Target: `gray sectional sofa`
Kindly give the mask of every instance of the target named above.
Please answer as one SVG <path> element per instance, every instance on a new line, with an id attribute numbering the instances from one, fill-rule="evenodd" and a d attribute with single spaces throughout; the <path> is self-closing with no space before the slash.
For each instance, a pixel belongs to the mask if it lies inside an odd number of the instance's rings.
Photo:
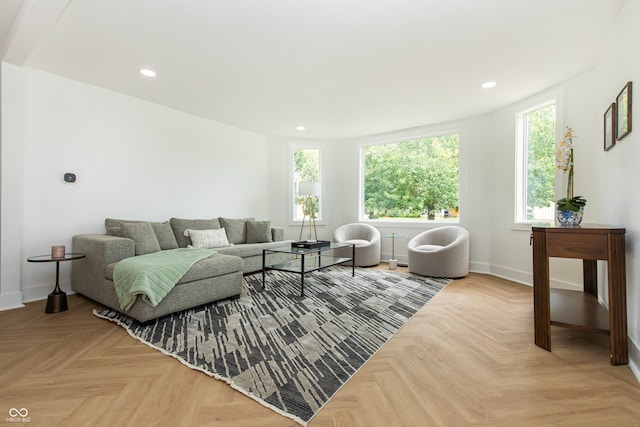
<path id="1" fill-rule="evenodd" d="M 158 317 L 222 299 L 238 296 L 242 289 L 242 275 L 262 270 L 262 250 L 274 247 L 290 244 L 291 240 L 284 240 L 284 228 L 272 227 L 269 221 L 256 221 L 252 218 L 221 218 L 208 219 L 185 219 L 173 218 L 165 222 L 152 222 L 112 219 L 105 219 L 106 234 L 83 234 L 74 236 L 72 240 L 73 252 L 85 253 L 86 257 L 73 263 L 71 267 L 71 284 L 74 291 L 115 310 L 120 311 L 140 322 L 146 322 Z M 139 298 L 129 310 L 122 311 L 114 286 L 113 277 L 116 264 L 123 259 L 155 252 L 194 246 L 211 248 L 216 252 L 209 257 L 195 263 L 157 306 L 153 307 Z M 272 254 L 267 262 L 283 262 L 289 256 L 285 254 Z M 210 240 L 211 236 L 221 237 L 222 241 Z M 227 246 L 213 247 L 228 242 Z"/>

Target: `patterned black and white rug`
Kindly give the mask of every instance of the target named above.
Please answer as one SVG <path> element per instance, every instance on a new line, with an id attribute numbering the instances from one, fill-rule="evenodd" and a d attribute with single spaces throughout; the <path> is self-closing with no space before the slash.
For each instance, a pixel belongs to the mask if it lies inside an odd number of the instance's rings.
<path id="1" fill-rule="evenodd" d="M 274 271 L 267 273 L 267 288 L 262 292 L 261 273 L 245 276 L 243 293 L 238 299 L 209 304 L 161 318 L 143 325 L 124 315 L 112 310 L 94 311 L 97 316 L 117 323 L 126 329 L 130 335 L 193 368 L 226 382 L 235 389 L 304 426 L 342 386 L 354 374 L 421 308 L 438 292 L 449 283 L 449 279 L 429 278 L 380 270 L 356 269 L 356 277 L 351 277 L 351 267 L 335 267 L 305 276 L 305 297 L 300 297 L 300 275 Z"/>

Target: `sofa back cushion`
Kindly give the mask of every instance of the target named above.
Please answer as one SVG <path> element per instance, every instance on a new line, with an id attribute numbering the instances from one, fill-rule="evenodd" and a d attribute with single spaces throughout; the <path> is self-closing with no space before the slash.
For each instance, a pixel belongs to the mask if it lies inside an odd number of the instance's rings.
<path id="1" fill-rule="evenodd" d="M 152 227 L 161 249 L 163 250 L 170 249 L 174 249 L 178 248 L 178 243 L 173 233 L 173 231 L 169 222 L 165 221 L 166 222 L 148 222 Z M 105 218 L 105 227 L 108 235 L 120 237 L 126 237 L 122 228 L 122 223 L 147 223 L 147 221 L 133 220 L 125 220 L 109 218 Z"/>
<path id="2" fill-rule="evenodd" d="M 185 248 L 192 243 L 190 238 L 184 235 L 185 230 L 189 229 L 198 230 L 202 230 L 221 229 L 220 224 L 217 218 L 209 219 L 187 219 L 171 218 L 170 223 L 175 237 L 180 248 Z"/>
<path id="3" fill-rule="evenodd" d="M 250 220 L 246 222 L 247 238 L 246 243 L 264 243 L 273 241 L 271 229 L 271 220 L 261 221 Z"/>
<path id="4" fill-rule="evenodd" d="M 234 244 L 242 244 L 247 243 L 247 232 L 246 225 L 247 221 L 256 219 L 254 218 L 244 218 L 236 219 L 219 217 L 219 221 L 221 226 L 225 229 L 229 243 Z"/>
<path id="5" fill-rule="evenodd" d="M 123 235 L 135 242 L 135 256 L 143 255 L 160 251 L 161 249 L 151 224 L 146 222 L 140 222 L 138 223 L 122 223 L 121 228 Z"/>
<path id="6" fill-rule="evenodd" d="M 151 225 L 158 240 L 160 246 L 162 250 L 175 249 L 179 247 L 176 239 L 174 235 L 173 230 L 169 222 L 165 221 L 166 222 L 151 222 Z"/>

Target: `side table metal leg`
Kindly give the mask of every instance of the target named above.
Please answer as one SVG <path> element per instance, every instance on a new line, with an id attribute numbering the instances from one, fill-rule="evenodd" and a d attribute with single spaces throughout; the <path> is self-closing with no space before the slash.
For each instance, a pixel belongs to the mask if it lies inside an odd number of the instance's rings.
<path id="1" fill-rule="evenodd" d="M 64 311 L 68 309 L 67 297 L 65 292 L 60 288 L 59 283 L 59 262 L 56 262 L 56 281 L 54 290 L 48 295 L 45 313 L 56 313 Z"/>

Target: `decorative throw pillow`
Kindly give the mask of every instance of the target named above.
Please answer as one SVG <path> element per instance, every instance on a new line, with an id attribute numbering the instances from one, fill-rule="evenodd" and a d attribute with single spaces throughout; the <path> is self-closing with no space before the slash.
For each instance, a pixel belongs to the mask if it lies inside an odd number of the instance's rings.
<path id="1" fill-rule="evenodd" d="M 121 228 L 124 236 L 135 241 L 135 255 L 142 255 L 157 252 L 161 250 L 158 240 L 150 223 L 146 222 L 147 223 L 122 223 Z"/>
<path id="2" fill-rule="evenodd" d="M 192 243 L 190 246 L 194 248 L 216 248 L 230 246 L 224 229 L 200 230 L 187 229 L 184 233 L 185 236 L 189 237 Z"/>
<path id="3" fill-rule="evenodd" d="M 225 229 L 229 242 L 233 244 L 241 244 L 246 243 L 247 239 L 246 228 L 246 222 L 249 220 L 253 220 L 256 218 L 244 218 L 238 219 L 224 218 L 220 217 L 219 221 L 222 226 Z"/>
<path id="4" fill-rule="evenodd" d="M 247 243 L 261 243 L 272 242 L 271 227 L 271 220 L 262 221 L 248 220 L 246 224 L 247 239 L 246 240 Z"/>
<path id="5" fill-rule="evenodd" d="M 178 244 L 170 224 L 167 220 L 166 222 L 152 222 L 151 225 L 153 229 L 160 246 L 161 250 L 174 249 L 178 249 Z"/>
<path id="6" fill-rule="evenodd" d="M 171 218 L 170 223 L 179 247 L 184 248 L 191 244 L 189 237 L 186 237 L 184 233 L 186 229 L 201 230 L 221 229 L 220 224 L 217 218 L 209 219 L 187 219 Z"/>

